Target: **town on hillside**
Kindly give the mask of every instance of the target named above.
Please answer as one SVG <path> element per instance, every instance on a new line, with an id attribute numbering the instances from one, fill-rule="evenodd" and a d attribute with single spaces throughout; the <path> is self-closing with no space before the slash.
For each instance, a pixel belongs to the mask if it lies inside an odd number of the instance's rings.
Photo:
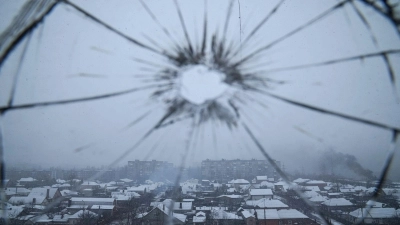
<path id="1" fill-rule="evenodd" d="M 123 168 L 111 170 L 100 169 L 64 170 L 59 169 L 41 170 L 21 170 L 15 169 L 7 171 L 1 198 L 5 200 L 1 206 L 0 224 L 18 224 L 67 225 L 100 224 L 127 225 L 134 224 L 149 225 L 170 224 L 217 225 L 233 224 L 242 225 L 275 225 L 358 224 L 400 224 L 400 183 L 389 182 L 377 188 L 379 182 L 372 180 L 358 180 L 341 178 L 337 176 L 315 177 L 306 175 L 284 179 L 264 160 L 238 160 L 203 160 L 198 171 L 187 168 L 178 170 L 172 163 L 160 161 L 131 161 Z M 176 180 L 176 173 L 180 174 L 181 180 Z M 280 162 L 276 161 L 276 165 L 283 168 Z"/>

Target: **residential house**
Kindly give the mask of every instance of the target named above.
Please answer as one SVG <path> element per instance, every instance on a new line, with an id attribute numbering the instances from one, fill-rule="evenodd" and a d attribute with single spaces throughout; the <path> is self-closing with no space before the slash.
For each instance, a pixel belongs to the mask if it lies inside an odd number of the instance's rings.
<path id="1" fill-rule="evenodd" d="M 165 206 L 166 208 L 170 209 L 171 207 L 173 208 L 173 212 L 180 213 L 184 214 L 185 213 L 191 212 L 193 209 L 193 204 L 191 201 L 183 202 L 174 202 L 174 201 L 170 199 L 166 199 L 162 202 L 152 202 L 150 205 L 150 206 L 157 207 L 161 205 L 161 204 Z"/>
<path id="2" fill-rule="evenodd" d="M 250 186 L 250 182 L 244 179 L 234 179 L 236 180 L 232 180 L 228 182 L 228 186 L 229 184 L 230 186 L 235 188 L 237 190 L 235 191 L 240 191 L 243 187 Z"/>
<path id="3" fill-rule="evenodd" d="M 260 188 L 266 188 L 273 189 L 274 187 L 274 183 L 272 183 L 268 181 L 264 181 L 260 183 Z"/>
<path id="4" fill-rule="evenodd" d="M 100 185 L 98 183 L 91 181 L 85 181 L 79 186 L 80 190 L 89 189 L 95 190 L 100 188 Z"/>
<path id="5" fill-rule="evenodd" d="M 236 225 L 234 224 L 239 224 L 241 225 L 243 222 L 243 218 L 240 216 L 234 213 L 227 212 L 223 210 L 217 209 L 212 209 L 209 215 L 209 219 L 212 223 L 214 225 L 229 224 Z"/>
<path id="6" fill-rule="evenodd" d="M 206 213 L 205 213 L 201 211 L 199 212 L 197 212 L 193 218 L 193 220 L 192 220 L 194 225 L 205 225 L 206 223 Z"/>
<path id="7" fill-rule="evenodd" d="M 29 194 L 28 196 L 14 196 L 10 198 L 8 202 L 14 205 L 28 205 L 32 206 L 37 205 L 46 205 L 49 203 L 62 196 L 58 188 L 33 188 Z"/>
<path id="8" fill-rule="evenodd" d="M 171 211 L 164 204 L 160 204 L 156 207 L 155 207 L 150 211 L 146 213 L 139 215 L 139 219 L 140 218 L 142 222 L 141 224 L 144 225 L 160 225 L 167 224 L 167 220 L 168 221 L 172 219 L 172 224 L 177 225 L 181 225 L 186 223 L 187 221 L 187 216 L 183 214 L 175 213 Z M 168 217 L 172 216 L 172 218 Z"/>
<path id="9" fill-rule="evenodd" d="M 400 210 L 397 210 L 393 208 L 359 208 L 349 213 L 349 217 L 348 219 L 351 223 L 372 224 L 399 224 L 400 220 L 399 216 Z"/>
<path id="10" fill-rule="evenodd" d="M 279 200 L 275 199 L 271 199 L 261 198 L 263 199 L 255 200 L 250 200 L 246 201 L 246 206 L 245 204 L 244 208 L 253 209 L 287 209 L 290 207 Z"/>
<path id="11" fill-rule="evenodd" d="M 252 189 L 249 191 L 250 199 L 253 200 L 258 200 L 263 198 L 267 198 L 272 199 L 273 197 L 273 193 L 271 189 Z"/>
<path id="12" fill-rule="evenodd" d="M 327 201 L 329 198 L 325 196 L 319 195 L 312 197 L 308 200 L 311 202 L 315 203 L 315 205 L 319 206 L 321 203 Z"/>
<path id="13" fill-rule="evenodd" d="M 258 184 L 259 184 L 265 181 L 266 182 L 268 182 L 268 176 L 256 176 L 256 180 L 255 180 L 257 185 Z"/>
<path id="14" fill-rule="evenodd" d="M 72 197 L 68 202 L 68 206 L 67 208 L 69 212 L 74 213 L 78 212 L 80 210 L 86 209 L 99 214 L 109 215 L 113 214 L 115 210 L 116 200 L 113 198 L 90 198 Z"/>
<path id="15" fill-rule="evenodd" d="M 346 199 L 344 198 L 332 198 L 321 203 L 321 207 L 322 207 L 326 210 L 332 211 L 332 210 L 344 212 L 349 212 L 353 210 L 354 210 L 354 204 Z"/>
<path id="16" fill-rule="evenodd" d="M 257 222 L 256 218 L 254 214 L 246 210 L 243 210 L 243 209 L 239 211 L 239 214 L 243 217 L 244 223 L 246 225 L 256 225 L 257 223 Z"/>
<path id="17" fill-rule="evenodd" d="M 62 195 L 59 189 L 57 188 L 33 188 L 28 196 L 45 196 L 48 202 L 54 201 L 56 199 L 60 197 L 62 197 Z"/>
<path id="18" fill-rule="evenodd" d="M 292 182 L 297 184 L 299 185 L 302 185 L 311 180 L 309 179 L 297 178 L 299 179 L 296 179 Z"/>
<path id="19" fill-rule="evenodd" d="M 272 209 L 256 209 L 255 212 L 256 217 L 259 225 L 287 225 L 298 224 L 317 225 L 318 223 L 307 216 L 298 211 L 294 209 L 284 209 L 280 210 Z"/>
<path id="20" fill-rule="evenodd" d="M 2 221 L 2 219 L 13 219 L 17 218 L 21 215 L 22 215 L 24 210 L 24 206 L 14 206 L 8 203 L 4 204 L 0 204 L 0 221 Z"/>
<path id="21" fill-rule="evenodd" d="M 217 196 L 218 202 L 222 205 L 226 205 L 224 206 L 230 207 L 239 206 L 243 200 L 243 196 L 241 195 L 222 195 L 218 197 Z"/>
<path id="22" fill-rule="evenodd" d="M 30 191 L 29 189 L 22 187 L 9 187 L 5 189 L 6 198 L 8 199 L 13 196 L 25 196 L 29 195 Z"/>
<path id="23" fill-rule="evenodd" d="M 303 182 L 303 186 L 317 186 L 321 189 L 322 189 L 327 186 L 327 183 L 323 181 L 319 180 L 312 180 L 308 181 L 304 183 Z"/>
<path id="24" fill-rule="evenodd" d="M 29 187 L 35 186 L 38 182 L 38 180 L 31 177 L 27 177 L 29 178 L 20 178 L 18 181 L 19 185 L 26 186 L 31 186 Z"/>

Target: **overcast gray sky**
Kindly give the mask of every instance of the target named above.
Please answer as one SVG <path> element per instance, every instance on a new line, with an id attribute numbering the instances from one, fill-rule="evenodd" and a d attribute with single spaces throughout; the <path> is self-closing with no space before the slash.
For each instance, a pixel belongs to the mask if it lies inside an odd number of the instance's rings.
<path id="1" fill-rule="evenodd" d="M 393 89 L 385 60 L 380 56 L 293 70 L 277 71 L 273 69 L 321 62 L 400 48 L 399 36 L 393 26 L 382 16 L 361 4 L 356 3 L 356 7 L 367 16 L 371 31 L 367 28 L 351 5 L 347 4 L 259 54 L 241 69 L 249 73 L 259 71 L 262 77 L 286 81 L 285 84 L 268 83 L 265 91 L 296 101 L 352 116 L 400 128 L 400 105 L 395 96 L 400 96 L 400 83 L 398 78 Z M 10 55 L 0 69 L 0 105 L 6 105 L 9 98 L 12 78 L 19 72 L 14 105 L 30 103 L 63 100 L 99 95 L 149 85 L 136 75 L 153 75 L 161 68 L 141 63 L 133 59 L 147 60 L 162 67 L 172 67 L 171 63 L 163 57 L 130 42 L 100 25 L 66 4 L 61 3 L 46 17 L 44 22 L 32 33 L 25 56 L 18 71 L 19 60 L 28 39 L 24 40 Z M 195 127 L 189 153 L 185 161 L 187 166 L 194 165 L 205 159 L 264 158 L 243 128 L 242 123 L 247 125 L 272 157 L 283 162 L 288 170 L 315 169 L 322 152 L 331 149 L 356 156 L 362 165 L 376 172 L 380 171 L 388 152 L 392 131 L 317 112 L 249 91 L 242 91 L 238 126 L 230 131 L 223 123 L 206 123 Z M 116 97 L 78 103 L 8 111 L 0 118 L 4 137 L 5 160 L 8 166 L 32 165 L 40 164 L 44 166 L 77 167 L 108 165 L 137 143 L 160 119 L 167 112 L 167 107 L 161 98 L 154 99 L 149 96 L 157 89 L 150 89 Z M 267 14 L 277 5 L 278 1 L 239 1 L 233 1 L 233 9 L 227 32 L 227 44 L 232 40 L 235 47 L 242 45 L 241 52 L 231 60 L 237 60 L 295 30 L 335 5 L 339 1 L 286 1 L 255 34 L 247 44 L 243 44 L 245 39 Z M 146 37 L 150 37 L 164 49 L 172 49 L 174 42 L 185 43 L 185 36 L 173 1 L 145 1 L 151 11 L 172 36 L 172 42 L 165 34 L 163 30 L 138 1 L 77 1 L 73 2 L 123 33 L 157 49 Z M 126 165 L 128 160 L 141 159 L 167 160 L 179 165 L 192 128 L 190 119 L 159 129 L 147 136 L 144 142 L 120 161 L 117 165 Z M 204 1 L 178 1 L 191 42 L 201 44 L 203 31 Z M 229 1 L 208 1 L 206 7 L 208 22 L 207 43 L 211 44 L 211 35 L 216 32 L 221 36 L 226 17 Z M 4 30 L 24 1 L 5 1 L 1 0 L 0 13 L 6 19 L 0 22 L 0 31 Z M 400 70 L 400 55 L 391 53 L 388 57 L 397 78 Z M 400 180 L 400 159 L 397 154 L 391 176 Z M 144 118 L 127 130 L 127 125 L 139 118 Z M 374 44 L 371 32 L 376 40 Z"/>

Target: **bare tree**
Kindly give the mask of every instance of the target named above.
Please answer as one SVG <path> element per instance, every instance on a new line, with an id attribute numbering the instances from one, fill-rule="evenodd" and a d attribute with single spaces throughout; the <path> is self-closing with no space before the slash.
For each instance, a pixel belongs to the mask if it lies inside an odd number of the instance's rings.
<path id="1" fill-rule="evenodd" d="M 76 225 L 96 225 L 98 222 L 98 216 L 97 216 L 93 213 L 87 210 L 81 214 L 79 215 L 79 219 L 77 220 Z"/>

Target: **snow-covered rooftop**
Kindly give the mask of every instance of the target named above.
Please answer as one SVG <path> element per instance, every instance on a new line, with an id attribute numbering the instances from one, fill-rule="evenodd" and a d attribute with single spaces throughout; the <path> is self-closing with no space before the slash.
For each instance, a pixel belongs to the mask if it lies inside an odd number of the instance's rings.
<path id="1" fill-rule="evenodd" d="M 255 217 L 254 214 L 253 214 L 246 210 L 243 210 L 242 213 L 243 217 L 247 219 L 247 218 L 251 217 Z"/>
<path id="2" fill-rule="evenodd" d="M 96 217 L 99 215 L 95 213 L 88 210 L 80 210 L 74 214 L 68 217 L 72 219 L 77 219 L 81 218 L 81 217 L 83 213 L 87 214 L 87 213 Z"/>
<path id="3" fill-rule="evenodd" d="M 122 178 L 124 179 L 119 179 L 122 181 L 126 183 L 132 182 L 133 180 L 126 178 Z"/>
<path id="4" fill-rule="evenodd" d="M 321 180 L 311 180 L 306 182 L 308 184 L 326 184 L 326 182 Z"/>
<path id="5" fill-rule="evenodd" d="M 243 197 L 242 195 L 222 195 L 217 198 L 225 197 L 235 199 L 239 199 Z"/>
<path id="6" fill-rule="evenodd" d="M 14 218 L 18 216 L 24 209 L 24 207 L 22 206 L 14 206 L 7 204 L 6 208 L 5 209 L 1 209 L 0 218 L 3 218 L 3 215 L 5 215 L 5 218 Z"/>
<path id="7" fill-rule="evenodd" d="M 361 217 L 368 218 L 389 218 L 397 216 L 396 211 L 396 209 L 392 208 L 371 208 L 368 212 L 366 208 L 362 208 L 361 210 L 360 208 L 356 210 L 349 213 L 352 216 L 358 218 L 363 218 Z"/>
<path id="8" fill-rule="evenodd" d="M 10 203 L 15 205 L 22 204 L 42 204 L 46 198 L 46 196 L 13 196 L 7 201 Z M 35 203 L 33 203 L 33 202 L 35 198 Z"/>
<path id="9" fill-rule="evenodd" d="M 273 195 L 273 193 L 271 189 L 251 189 L 250 191 L 250 195 L 255 196 L 262 195 L 260 196 L 269 195 Z"/>
<path id="10" fill-rule="evenodd" d="M 86 198 L 76 197 L 72 197 L 70 200 L 73 202 L 78 202 L 76 203 L 82 202 L 82 204 L 88 204 L 90 202 L 104 202 L 113 203 L 114 201 L 114 199 L 112 198 Z"/>
<path id="11" fill-rule="evenodd" d="M 208 206 L 202 206 L 200 207 L 196 207 L 196 211 L 209 211 L 214 209 L 223 210 L 227 210 L 228 208 L 229 207 L 224 207 Z"/>
<path id="12" fill-rule="evenodd" d="M 328 200 L 328 198 L 324 196 L 318 195 L 319 196 L 315 196 L 309 199 L 309 201 L 314 202 L 323 202 L 327 200 Z"/>
<path id="13" fill-rule="evenodd" d="M 223 210 L 215 209 L 213 209 L 211 213 L 213 219 L 223 219 L 236 220 L 241 220 L 241 217 L 233 213 L 227 212 Z"/>
<path id="14" fill-rule="evenodd" d="M 283 219 L 293 219 L 304 218 L 308 218 L 307 216 L 298 211 L 294 209 L 282 209 L 277 211 L 280 218 Z"/>
<path id="15" fill-rule="evenodd" d="M 110 210 L 114 209 L 115 206 L 113 205 L 92 205 L 91 209 L 103 209 Z"/>
<path id="16" fill-rule="evenodd" d="M 227 183 L 236 184 L 250 184 L 250 182 L 244 179 L 234 179 L 236 180 L 232 180 Z"/>
<path id="17" fill-rule="evenodd" d="M 323 204 L 327 206 L 350 206 L 354 204 L 352 203 L 346 199 L 344 198 L 333 198 L 331 199 L 330 199 L 322 203 Z"/>
<path id="18" fill-rule="evenodd" d="M 308 181 L 310 181 L 310 179 L 307 179 L 299 178 L 297 179 L 296 179 L 292 182 L 297 183 L 304 183 Z"/>
<path id="19" fill-rule="evenodd" d="M 319 187 L 317 186 L 306 186 L 305 188 L 308 190 L 317 192 L 321 191 Z"/>
<path id="20" fill-rule="evenodd" d="M 268 177 L 266 176 L 256 176 L 256 179 L 259 181 L 267 181 L 268 179 Z"/>
<path id="21" fill-rule="evenodd" d="M 46 197 L 47 193 L 48 190 L 49 194 L 49 198 L 53 198 L 58 189 L 59 188 L 33 188 L 29 194 L 28 196 L 36 197 L 41 196 L 42 196 Z"/>
<path id="22" fill-rule="evenodd" d="M 264 209 L 266 210 L 259 209 L 254 210 L 257 212 L 257 218 L 260 219 L 280 219 L 280 218 L 278 214 L 276 209 Z"/>
<path id="23" fill-rule="evenodd" d="M 366 204 L 368 206 L 370 206 L 374 208 L 382 208 L 386 206 L 386 204 L 379 202 L 377 202 L 373 200 L 369 200 Z"/>
<path id="24" fill-rule="evenodd" d="M 308 198 L 312 198 L 320 195 L 316 192 L 314 191 L 305 191 L 303 194 L 304 196 Z"/>
<path id="25" fill-rule="evenodd" d="M 274 199 L 270 199 L 262 198 L 263 199 L 255 200 L 250 200 L 246 201 L 246 205 L 253 206 L 257 206 L 261 208 L 288 208 L 288 205 L 285 204 L 279 200 Z"/>
<path id="26" fill-rule="evenodd" d="M 32 182 L 37 181 L 37 180 L 31 177 L 27 177 L 29 178 L 22 178 L 17 181 L 19 182 Z"/>

